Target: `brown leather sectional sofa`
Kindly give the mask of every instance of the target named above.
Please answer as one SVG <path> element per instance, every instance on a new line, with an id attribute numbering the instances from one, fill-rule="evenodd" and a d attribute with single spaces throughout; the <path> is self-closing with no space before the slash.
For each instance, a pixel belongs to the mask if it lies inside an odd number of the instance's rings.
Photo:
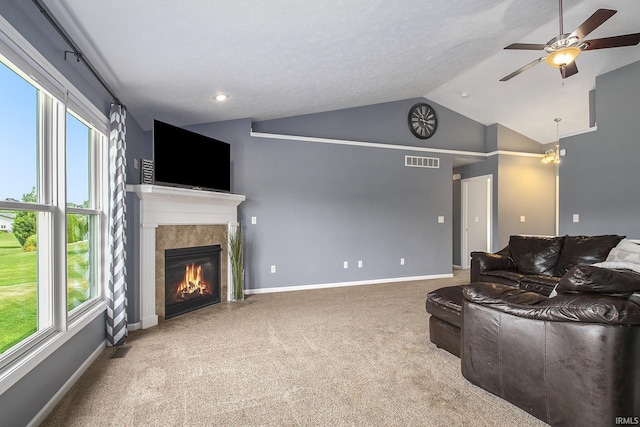
<path id="1" fill-rule="evenodd" d="M 508 246 L 494 254 L 482 252 L 472 252 L 471 274 L 470 282 L 480 282 L 501 283 L 536 292 L 548 296 L 563 276 L 574 266 L 580 264 L 592 264 L 605 261 L 609 253 L 624 237 L 616 235 L 588 236 L 567 236 L 556 237 L 520 236 L 511 236 Z"/>
<path id="2" fill-rule="evenodd" d="M 509 246 L 496 254 L 472 253 L 472 284 L 436 290 L 427 296 L 427 310 L 430 314 L 430 338 L 437 345 L 461 357 L 462 375 L 473 383 L 501 397 L 553 426 L 613 426 L 624 420 L 640 417 L 640 293 L 640 273 L 630 270 L 602 268 L 590 264 L 604 261 L 611 250 L 622 240 L 622 236 L 588 236 L 538 237 L 512 236 Z"/>

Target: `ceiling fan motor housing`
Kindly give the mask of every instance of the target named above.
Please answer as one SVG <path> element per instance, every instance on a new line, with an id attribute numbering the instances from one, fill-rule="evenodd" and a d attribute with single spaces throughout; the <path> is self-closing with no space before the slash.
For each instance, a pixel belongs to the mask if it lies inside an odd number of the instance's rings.
<path id="1" fill-rule="evenodd" d="M 544 49 L 548 53 L 552 53 L 559 50 L 563 48 L 569 47 L 576 46 L 580 40 L 578 36 L 567 33 L 558 36 L 548 41 Z"/>

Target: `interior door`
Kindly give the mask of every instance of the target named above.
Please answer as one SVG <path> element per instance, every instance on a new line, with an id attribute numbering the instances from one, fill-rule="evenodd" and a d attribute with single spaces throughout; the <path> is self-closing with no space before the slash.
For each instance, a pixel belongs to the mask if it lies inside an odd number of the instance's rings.
<path id="1" fill-rule="evenodd" d="M 470 267 L 470 253 L 473 251 L 483 251 L 490 252 L 491 248 L 491 222 L 492 216 L 491 211 L 492 175 L 487 175 L 465 179 L 461 180 L 462 192 L 462 213 L 461 217 L 462 221 L 462 242 L 461 246 L 462 250 L 461 258 L 462 262 L 462 268 L 467 269 Z"/>

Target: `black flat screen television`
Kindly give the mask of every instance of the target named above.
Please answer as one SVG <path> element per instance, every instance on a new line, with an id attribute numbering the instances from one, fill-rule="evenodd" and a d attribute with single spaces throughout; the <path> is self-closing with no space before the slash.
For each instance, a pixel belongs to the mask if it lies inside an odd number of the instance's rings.
<path id="1" fill-rule="evenodd" d="M 154 120 L 153 137 L 155 184 L 185 188 L 226 192 L 230 192 L 230 144 L 156 120 Z"/>

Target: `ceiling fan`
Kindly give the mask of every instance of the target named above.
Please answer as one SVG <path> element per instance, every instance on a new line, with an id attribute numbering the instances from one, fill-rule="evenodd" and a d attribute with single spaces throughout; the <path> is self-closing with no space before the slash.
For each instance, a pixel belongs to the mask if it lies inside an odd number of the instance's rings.
<path id="1" fill-rule="evenodd" d="M 562 6 L 562 0 L 559 0 L 559 35 L 550 40 L 545 44 L 514 43 L 503 49 L 532 50 L 544 50 L 547 55 L 537 59 L 499 80 L 507 81 L 529 69 L 540 62 L 544 61 L 551 66 L 559 69 L 563 79 L 571 76 L 579 72 L 575 63 L 576 57 L 583 51 L 637 45 L 640 41 L 640 33 L 629 34 L 590 40 L 582 40 L 589 34 L 618 12 L 610 9 L 599 9 L 594 13 L 575 30 L 571 33 L 564 33 L 563 29 Z"/>

